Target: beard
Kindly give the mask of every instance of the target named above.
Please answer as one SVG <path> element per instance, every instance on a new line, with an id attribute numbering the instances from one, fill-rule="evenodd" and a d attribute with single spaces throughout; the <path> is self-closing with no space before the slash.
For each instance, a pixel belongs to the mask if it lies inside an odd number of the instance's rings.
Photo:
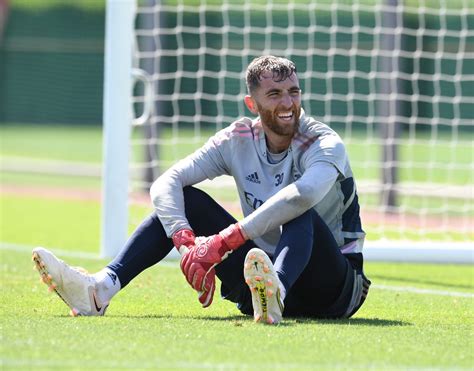
<path id="1" fill-rule="evenodd" d="M 299 126 L 299 119 L 301 111 L 301 108 L 297 108 L 295 107 L 291 109 L 293 116 L 291 121 L 286 122 L 282 122 L 278 117 L 276 113 L 270 110 L 265 109 L 257 103 L 258 110 L 261 122 L 263 126 L 267 128 L 274 133 L 280 136 L 293 137 L 297 131 Z"/>

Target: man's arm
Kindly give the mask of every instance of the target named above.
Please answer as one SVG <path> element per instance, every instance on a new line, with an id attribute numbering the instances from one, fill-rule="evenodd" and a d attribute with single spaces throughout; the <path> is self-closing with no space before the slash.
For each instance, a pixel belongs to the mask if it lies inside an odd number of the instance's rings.
<path id="1" fill-rule="evenodd" d="M 195 249 L 196 239 L 194 234 L 185 215 L 183 187 L 193 185 L 207 179 L 211 179 L 219 175 L 227 174 L 225 163 L 216 142 L 211 138 L 206 145 L 170 168 L 154 182 L 150 190 L 150 195 L 157 214 L 166 232 L 168 237 L 172 238 L 174 244 L 182 256 L 181 267 L 186 262 L 190 252 Z M 212 302 L 215 286 L 215 272 L 212 264 L 202 262 L 192 265 L 193 273 L 198 271 L 201 278 L 200 285 L 190 285 L 198 291 L 198 298 L 203 307 L 209 306 Z"/>
<path id="2" fill-rule="evenodd" d="M 188 221 L 185 215 L 183 188 L 186 186 L 195 184 L 201 182 L 207 178 L 206 174 L 187 157 L 169 169 L 158 178 L 153 184 L 150 190 L 150 195 L 156 212 L 169 238 L 176 232 L 183 229 L 191 229 Z"/>
<path id="3" fill-rule="evenodd" d="M 335 166 L 329 162 L 319 161 L 305 171 L 301 178 L 281 190 L 271 197 L 261 206 L 241 221 L 239 223 L 249 239 L 255 239 L 295 218 L 316 205 L 327 194 L 338 178 L 339 173 Z"/>
<path id="4" fill-rule="evenodd" d="M 186 186 L 193 185 L 207 179 L 212 179 L 220 175 L 228 174 L 225 162 L 221 152 L 226 150 L 224 141 L 214 140 L 219 134 L 213 137 L 202 147 L 192 154 L 183 159 L 174 165 L 159 177 L 153 184 L 150 190 L 150 194 L 156 213 L 169 237 L 179 230 L 191 228 L 185 214 L 183 188 Z"/>
<path id="5" fill-rule="evenodd" d="M 208 237 L 196 239 L 196 246 L 184 255 L 181 261 L 181 268 L 189 284 L 199 292 L 206 293 L 206 297 L 210 298 L 209 305 L 212 301 L 214 286 L 210 286 L 210 282 L 213 282 L 215 273 L 214 267 L 227 257 L 231 253 L 238 248 L 248 239 L 256 238 L 298 216 L 312 207 L 326 195 L 336 180 L 339 174 L 336 168 L 331 163 L 321 162 L 306 171 L 304 175 L 297 181 L 281 190 L 269 199 L 259 208 L 240 222 L 231 225 L 217 234 Z"/>
<path id="6" fill-rule="evenodd" d="M 302 151 L 301 157 L 297 157 L 298 164 L 302 170 L 302 177 L 287 186 L 268 199 L 257 209 L 242 220 L 240 224 L 250 239 L 255 239 L 301 215 L 319 203 L 327 194 L 340 176 L 344 176 L 347 163 L 347 152 L 341 139 L 335 132 L 319 137 L 310 147 Z"/>

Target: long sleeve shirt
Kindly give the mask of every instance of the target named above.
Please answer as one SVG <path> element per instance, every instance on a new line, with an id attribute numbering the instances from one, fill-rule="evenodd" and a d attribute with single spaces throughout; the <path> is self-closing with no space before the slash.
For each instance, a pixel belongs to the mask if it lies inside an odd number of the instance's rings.
<path id="1" fill-rule="evenodd" d="M 270 161 L 264 133 L 260 119 L 241 118 L 211 137 L 205 145 L 170 168 L 155 181 L 150 190 L 151 197 L 157 214 L 168 236 L 183 228 L 191 228 L 185 216 L 184 207 L 183 187 L 222 175 L 229 175 L 234 178 L 237 189 L 244 218 L 239 222 L 246 234 L 261 248 L 270 253 L 274 251 L 279 239 L 282 225 L 312 208 L 321 216 L 333 234 L 339 246 L 344 253 L 361 252 L 365 236 L 361 224 L 356 186 L 345 147 L 339 135 L 328 126 L 308 116 L 302 111 L 298 128 L 285 157 L 279 162 Z"/>

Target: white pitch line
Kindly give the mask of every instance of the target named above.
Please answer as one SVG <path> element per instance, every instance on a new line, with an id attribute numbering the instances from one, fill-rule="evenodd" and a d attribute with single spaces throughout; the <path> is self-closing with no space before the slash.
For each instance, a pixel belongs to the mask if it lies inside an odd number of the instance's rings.
<path id="1" fill-rule="evenodd" d="M 85 252 L 71 251 L 64 250 L 53 248 L 49 249 L 57 255 L 68 257 L 84 259 L 96 260 L 100 260 L 100 258 L 97 254 Z M 5 242 L 0 242 L 0 250 L 5 250 L 26 253 L 31 253 L 34 248 L 39 246 L 34 246 L 21 244 L 17 244 Z"/>
<path id="2" fill-rule="evenodd" d="M 450 291 L 420 288 L 407 286 L 398 286 L 377 284 L 373 284 L 371 288 L 375 289 L 391 291 L 404 292 L 416 294 L 460 297 L 473 298 L 474 294 L 465 292 Z M 74 251 L 70 251 L 52 248 L 53 252 L 61 257 L 65 257 L 95 260 L 103 260 L 98 254 Z M 5 250 L 26 253 L 30 253 L 35 246 L 16 244 L 5 242 L 0 242 L 0 250 Z M 160 266 L 169 267 L 180 267 L 176 259 L 169 259 L 169 260 L 159 262 Z"/>
<path id="3" fill-rule="evenodd" d="M 66 257 L 69 258 L 85 259 L 97 261 L 102 260 L 107 260 L 107 258 L 102 258 L 96 253 L 92 253 L 75 251 L 71 251 L 48 247 L 48 249 L 60 258 Z M 0 242 L 0 250 L 5 250 L 17 252 L 22 253 L 27 253 L 31 254 L 32 250 L 37 246 L 26 245 L 22 244 L 17 244 L 5 242 Z M 168 260 L 160 262 L 160 266 L 171 267 L 178 267 L 179 265 L 176 260 Z"/>
<path id="4" fill-rule="evenodd" d="M 449 296 L 473 298 L 474 294 L 470 293 L 462 292 L 450 291 L 430 289 L 425 289 L 407 286 L 396 286 L 375 284 L 371 286 L 371 288 L 383 290 L 412 293 L 416 294 L 429 295 Z"/>

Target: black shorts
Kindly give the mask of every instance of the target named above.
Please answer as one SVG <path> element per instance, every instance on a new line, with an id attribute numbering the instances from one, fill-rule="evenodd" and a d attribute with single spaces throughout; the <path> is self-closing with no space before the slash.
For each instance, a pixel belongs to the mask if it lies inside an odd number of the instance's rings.
<path id="1" fill-rule="evenodd" d="M 330 305 L 318 305 L 317 300 L 304 300 L 311 299 L 311 292 L 307 292 L 307 298 L 302 298 L 292 294 L 291 289 L 285 299 L 285 309 L 283 315 L 285 317 L 304 317 L 333 319 L 342 318 L 349 318 L 357 312 L 366 299 L 371 282 L 363 273 L 361 266 L 352 259 L 348 259 L 346 277 L 343 286 L 337 299 Z M 251 293 L 246 284 L 230 290 L 224 285 L 221 286 L 221 294 L 223 298 L 237 303 L 238 309 L 244 314 L 253 315 L 253 311 Z"/>

